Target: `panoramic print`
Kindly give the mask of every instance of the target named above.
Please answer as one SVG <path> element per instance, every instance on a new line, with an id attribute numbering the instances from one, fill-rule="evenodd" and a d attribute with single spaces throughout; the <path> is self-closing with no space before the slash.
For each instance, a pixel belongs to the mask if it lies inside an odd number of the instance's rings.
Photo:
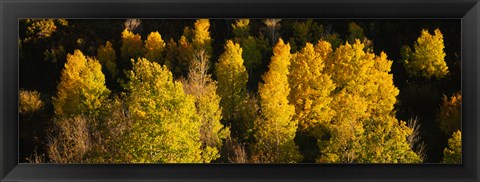
<path id="1" fill-rule="evenodd" d="M 362 164 L 381 163 L 462 163 L 461 102 L 461 19 L 19 19 L 19 89 L 18 93 L 19 135 L 19 163 L 270 163 Z"/>

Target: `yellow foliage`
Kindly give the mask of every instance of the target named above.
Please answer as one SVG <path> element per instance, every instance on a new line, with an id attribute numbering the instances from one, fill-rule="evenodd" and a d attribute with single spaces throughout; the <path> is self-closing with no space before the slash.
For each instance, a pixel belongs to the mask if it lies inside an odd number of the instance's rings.
<path id="1" fill-rule="evenodd" d="M 448 138 L 448 147 L 445 148 L 443 152 L 444 156 L 443 161 L 443 163 L 451 163 L 458 164 L 462 163 L 462 135 L 461 131 L 457 130 L 458 131 L 453 132 L 452 136 L 449 140 Z"/>
<path id="2" fill-rule="evenodd" d="M 444 59 L 446 55 L 444 49 L 443 35 L 439 29 L 436 29 L 433 36 L 426 30 L 422 30 L 420 36 L 414 44 L 414 49 L 413 53 L 408 47 L 405 47 L 403 53 L 406 58 L 405 62 L 405 66 L 409 74 L 415 76 L 429 78 L 435 77 L 438 78 L 443 78 L 449 73 L 448 68 Z"/>
<path id="3" fill-rule="evenodd" d="M 298 123 L 292 120 L 295 111 L 295 107 L 289 104 L 287 98 L 290 92 L 288 81 L 289 68 L 291 56 L 289 44 L 285 45 L 282 39 L 280 39 L 275 47 L 274 46 L 272 59 L 269 65 L 269 71 L 263 77 L 264 83 L 259 85 L 260 102 L 261 110 L 261 117 L 255 121 L 255 136 L 256 142 L 255 147 L 257 151 L 262 154 L 259 158 L 262 163 L 290 163 L 299 162 L 302 158 L 293 140 L 296 132 Z"/>
<path id="4" fill-rule="evenodd" d="M 143 58 L 133 63 L 133 69 L 128 74 L 129 81 L 124 87 L 128 91 L 127 98 L 128 111 L 131 115 L 133 122 L 129 130 L 122 135 L 123 139 L 121 145 L 120 150 L 130 155 L 129 162 L 142 163 L 148 162 L 171 163 L 188 163 L 203 162 L 201 144 L 199 130 L 200 132 L 201 123 L 195 108 L 195 98 L 185 93 L 181 83 L 173 80 L 172 73 L 165 67 Z"/>
<path id="5" fill-rule="evenodd" d="M 143 43 L 139 34 L 134 34 L 126 28 L 122 33 L 122 45 L 120 50 L 121 52 L 121 57 L 122 57 L 124 61 L 128 61 L 133 58 L 134 59 L 135 59 L 143 55 L 143 51 L 142 46 L 143 48 Z"/>
<path id="6" fill-rule="evenodd" d="M 74 54 L 68 54 L 64 69 L 61 74 L 60 82 L 57 87 L 57 94 L 52 100 L 56 116 L 66 116 L 68 117 L 81 114 L 88 115 L 97 115 L 105 100 L 108 96 L 110 92 L 105 85 L 105 78 L 102 72 L 100 63 L 96 60 L 89 57 L 85 57 L 81 51 L 75 50 Z"/>
<path id="7" fill-rule="evenodd" d="M 145 40 L 144 46 L 145 58 L 151 61 L 154 61 L 158 63 L 163 64 L 164 60 L 164 56 L 163 56 L 166 45 L 161 36 L 158 32 L 151 32 L 148 36 L 146 42 Z"/>
<path id="8" fill-rule="evenodd" d="M 326 129 L 317 131 L 318 142 L 320 149 L 321 155 L 317 162 L 365 163 L 374 162 L 378 163 L 421 162 L 420 158 L 411 150 L 406 138 L 410 135 L 411 131 L 403 121 L 399 122 L 395 119 L 393 110 L 399 90 L 393 85 L 393 77 L 389 72 L 392 63 L 383 52 L 378 56 L 364 50 L 365 46 L 357 39 L 354 44 L 345 43 L 339 47 L 330 55 L 331 49 L 326 42 L 323 49 L 317 48 L 317 52 L 322 52 L 326 60 L 326 71 L 337 86 L 331 96 L 333 100 L 331 101 L 330 108 L 335 111 L 331 121 L 321 126 Z"/>
<path id="9" fill-rule="evenodd" d="M 25 22 L 27 24 L 27 28 L 26 33 L 24 40 L 25 42 L 34 41 L 41 39 L 47 38 L 51 37 L 52 34 L 58 30 L 56 29 L 60 26 L 66 26 L 68 25 L 68 21 L 64 19 L 26 19 Z"/>
<path id="10" fill-rule="evenodd" d="M 220 107 L 220 97 L 216 94 L 217 82 L 213 80 L 209 74 L 207 74 L 209 62 L 209 57 L 203 51 L 197 53 L 189 68 L 188 80 L 184 83 L 185 93 L 195 96 L 195 102 L 197 114 L 199 115 L 201 124 L 200 131 L 200 139 L 202 142 L 202 150 L 203 148 L 202 157 L 204 158 L 204 162 L 209 162 L 220 157 L 219 151 L 221 150 L 222 144 L 222 140 L 228 137 L 230 134 L 229 128 L 222 125 L 220 121 L 222 117 L 222 111 Z"/>
<path id="11" fill-rule="evenodd" d="M 235 41 L 238 42 L 240 41 L 236 39 L 246 39 L 249 35 L 250 28 L 249 25 L 249 19 L 237 19 L 234 24 L 231 25 L 233 30 L 232 29 L 234 36 L 235 34 Z"/>
<path id="12" fill-rule="evenodd" d="M 244 61 L 242 57 L 242 50 L 239 45 L 230 40 L 228 40 L 225 45 L 225 51 L 220 57 L 218 63 L 216 63 L 215 71 L 218 82 L 217 94 L 221 97 L 221 104 L 223 112 L 223 117 L 228 120 L 232 118 L 235 111 L 236 111 L 237 107 L 241 101 L 245 96 L 246 92 L 246 84 L 248 79 L 248 75 L 245 68 L 243 64 Z"/>
<path id="13" fill-rule="evenodd" d="M 330 96 L 331 92 L 336 88 L 330 77 L 330 75 L 326 74 L 324 69 L 325 65 L 325 60 L 322 59 L 322 54 L 314 50 L 316 49 L 320 50 L 324 48 L 315 48 L 311 43 L 307 43 L 305 47 L 299 52 L 294 54 L 290 68 L 289 82 L 291 89 L 289 100 L 295 107 L 295 111 L 294 120 L 298 120 L 300 129 L 304 130 L 316 124 L 321 123 L 329 122 L 333 116 L 334 112 L 329 105 L 332 99 Z M 328 43 L 323 42 L 318 44 L 318 46 L 327 46 Z"/>
<path id="14" fill-rule="evenodd" d="M 193 38 L 192 42 L 197 50 L 202 49 L 204 49 L 208 55 L 210 55 L 212 50 L 210 32 L 209 33 L 210 24 L 209 19 L 197 19 L 194 24 L 193 37 Z"/>
<path id="15" fill-rule="evenodd" d="M 39 110 L 43 107 L 44 104 L 40 98 L 40 93 L 36 91 L 32 91 L 20 90 L 19 93 L 19 111 L 17 111 L 21 114 L 26 114 L 35 112 Z"/>

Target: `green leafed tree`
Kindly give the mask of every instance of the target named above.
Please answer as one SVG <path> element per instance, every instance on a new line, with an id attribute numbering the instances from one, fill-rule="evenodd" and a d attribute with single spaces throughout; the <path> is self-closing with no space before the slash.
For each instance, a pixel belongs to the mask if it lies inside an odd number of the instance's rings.
<path id="1" fill-rule="evenodd" d="M 69 117 L 77 115 L 90 115 L 94 116 L 98 114 L 110 92 L 108 88 L 105 85 L 105 77 L 101 70 L 101 66 L 99 62 L 92 58 L 84 56 L 82 52 L 78 50 L 75 50 L 74 54 L 68 54 L 64 69 L 61 74 L 60 81 L 57 87 L 57 91 L 56 95 L 52 100 L 56 116 L 60 117 L 64 116 Z"/>
<path id="2" fill-rule="evenodd" d="M 143 163 L 190 163 L 203 162 L 200 135 L 199 131 L 201 126 L 200 118 L 196 111 L 194 97 L 186 94 L 181 83 L 173 80 L 172 74 L 165 66 L 161 66 L 157 63 L 148 61 L 147 59 L 141 58 L 133 63 L 133 68 L 128 74 L 128 82 L 124 85 L 127 92 L 127 99 L 126 104 L 128 108 L 128 112 L 132 119 L 128 131 L 124 132 L 121 137 L 119 151 L 128 154 L 126 158 L 126 162 Z"/>
<path id="3" fill-rule="evenodd" d="M 405 60 L 404 64 L 407 70 L 408 74 L 417 77 L 432 78 L 443 78 L 449 73 L 447 63 L 446 65 L 445 58 L 446 54 L 444 51 L 444 44 L 443 35 L 439 29 L 434 30 L 434 35 L 430 34 L 427 30 L 422 30 L 420 36 L 414 44 L 413 47 L 413 52 L 410 47 L 406 46 L 402 47 L 402 54 Z"/>
<path id="4" fill-rule="evenodd" d="M 302 158 L 294 141 L 298 123 L 292 119 L 296 108 L 288 102 L 288 96 L 290 92 L 288 81 L 289 68 L 291 56 L 290 51 L 290 46 L 284 43 L 280 38 L 275 48 L 274 46 L 272 59 L 269 65 L 269 71 L 263 77 L 264 83 L 259 85 L 259 90 L 261 111 L 261 115 L 255 122 L 255 138 L 256 142 L 255 147 L 260 162 L 265 163 L 290 163 L 299 162 Z"/>
<path id="5" fill-rule="evenodd" d="M 245 68 L 243 64 L 244 61 L 242 57 L 242 50 L 239 45 L 230 40 L 228 40 L 225 45 L 225 49 L 224 53 L 220 57 L 218 63 L 216 63 L 215 71 L 218 82 L 217 94 L 221 97 L 221 104 L 223 112 L 223 117 L 227 120 L 231 120 L 238 107 L 237 107 L 246 94 L 246 84 L 248 79 L 248 75 Z"/>
<path id="6" fill-rule="evenodd" d="M 453 133 L 451 138 L 448 141 L 448 147 L 445 148 L 443 152 L 444 156 L 443 159 L 443 163 L 451 163 L 458 164 L 462 163 L 462 135 L 461 131 L 458 130 Z"/>

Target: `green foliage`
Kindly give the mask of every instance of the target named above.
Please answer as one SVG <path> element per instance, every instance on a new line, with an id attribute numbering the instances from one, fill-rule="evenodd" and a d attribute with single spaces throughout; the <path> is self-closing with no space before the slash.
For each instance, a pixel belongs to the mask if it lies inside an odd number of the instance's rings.
<path id="1" fill-rule="evenodd" d="M 130 61 L 130 59 L 136 59 L 141 56 L 145 53 L 143 53 L 144 49 L 142 49 L 143 45 L 143 43 L 139 34 L 134 34 L 126 28 L 122 33 L 122 45 L 120 49 L 121 53 L 121 58 L 122 56 L 123 61 Z"/>
<path id="2" fill-rule="evenodd" d="M 448 147 L 444 149 L 443 154 L 444 154 L 443 163 L 458 164 L 462 163 L 462 135 L 461 131 L 457 130 L 458 131 L 453 132 L 452 136 L 449 140 L 448 138 Z"/>
<path id="3" fill-rule="evenodd" d="M 439 120 L 440 124 L 440 128 L 443 133 L 447 135 L 451 135 L 456 131 L 461 129 L 461 113 L 462 97 L 461 93 L 456 93 L 449 98 L 446 96 L 443 97 L 443 102 L 440 108 L 440 111 L 438 115 Z"/>
<path id="4" fill-rule="evenodd" d="M 163 64 L 164 62 L 164 55 L 165 47 L 166 45 L 161 36 L 158 32 L 151 32 L 148 36 L 146 42 L 145 40 L 144 46 L 145 58 L 151 61 L 158 62 L 156 63 Z"/>
<path id="5" fill-rule="evenodd" d="M 199 130 L 200 132 L 201 123 L 195 107 L 195 97 L 185 94 L 181 83 L 173 80 L 172 74 L 166 67 L 142 58 L 133 63 L 133 69 L 128 74 L 129 81 L 125 86 L 127 93 L 127 99 L 126 104 L 129 112 L 132 118 L 132 122 L 127 132 L 123 133 L 119 151 L 128 154 L 128 162 L 141 163 L 149 162 L 168 163 L 188 163 L 203 162 L 201 144 Z"/>
<path id="6" fill-rule="evenodd" d="M 115 51 L 112 46 L 112 45 L 108 40 L 105 45 L 100 45 L 98 49 L 97 50 L 97 58 L 102 66 L 106 68 L 107 72 L 108 71 L 112 78 L 116 78 L 118 70 L 117 72 L 116 58 L 117 59 Z"/>
<path id="7" fill-rule="evenodd" d="M 40 110 L 44 105 L 43 101 L 40 98 L 40 93 L 36 91 L 19 90 L 19 111 L 17 111 L 21 114 L 26 114 L 33 113 Z"/>
<path id="8" fill-rule="evenodd" d="M 291 56 L 289 44 L 285 45 L 282 39 L 280 39 L 274 49 L 274 54 L 271 62 L 269 66 L 269 70 L 263 77 L 264 83 L 259 86 L 260 103 L 261 109 L 260 117 L 255 122 L 255 136 L 256 142 L 255 147 L 259 162 L 264 163 L 292 163 L 300 161 L 302 157 L 298 151 L 298 148 L 293 141 L 298 123 L 292 120 L 295 110 L 294 106 L 289 104 L 287 98 L 290 92 L 288 81 L 289 68 Z"/>
<path id="9" fill-rule="evenodd" d="M 74 54 L 68 54 L 64 69 L 61 74 L 60 82 L 57 87 L 57 91 L 56 95 L 52 100 L 56 116 L 60 117 L 64 116 L 69 117 L 82 114 L 91 115 L 97 115 L 103 104 L 110 92 L 105 85 L 105 78 L 102 72 L 100 63 L 96 60 L 89 57 L 85 57 L 81 51 L 75 50 Z"/>
<path id="10" fill-rule="evenodd" d="M 242 54 L 242 50 L 239 45 L 230 40 L 228 40 L 225 45 L 225 51 L 220 57 L 218 63 L 216 63 L 215 71 L 218 82 L 217 94 L 221 97 L 221 104 L 223 112 L 223 117 L 227 120 L 232 119 L 238 105 L 245 96 L 246 92 L 246 84 L 248 79 L 248 75 L 245 68 L 243 64 Z"/>
<path id="11" fill-rule="evenodd" d="M 443 35 L 439 29 L 436 29 L 433 36 L 426 30 L 422 30 L 420 36 L 414 44 L 414 52 L 408 47 L 402 47 L 402 54 L 405 60 L 404 64 L 406 68 L 409 75 L 417 77 L 423 77 L 428 79 L 433 77 L 438 78 L 443 78 L 449 73 L 448 68 L 444 59 L 446 55 L 444 51 L 444 46 Z"/>

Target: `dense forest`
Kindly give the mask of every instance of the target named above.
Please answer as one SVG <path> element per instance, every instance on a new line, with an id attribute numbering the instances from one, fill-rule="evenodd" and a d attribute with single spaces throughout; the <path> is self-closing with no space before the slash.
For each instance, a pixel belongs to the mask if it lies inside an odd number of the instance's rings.
<path id="1" fill-rule="evenodd" d="M 30 163 L 461 163 L 461 32 L 460 19 L 202 19 L 20 19 L 19 24 L 19 161 Z"/>

